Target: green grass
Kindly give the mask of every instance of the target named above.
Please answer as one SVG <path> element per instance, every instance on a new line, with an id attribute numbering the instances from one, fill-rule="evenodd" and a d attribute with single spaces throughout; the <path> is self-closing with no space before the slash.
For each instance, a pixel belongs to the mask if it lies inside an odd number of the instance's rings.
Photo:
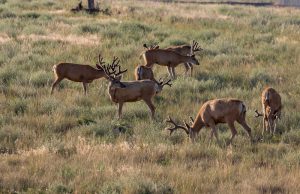
<path id="1" fill-rule="evenodd" d="M 77 1 L 62 1 L 14 0 L 0 1 L 0 167 L 0 193 L 171 193 L 295 193 L 299 192 L 300 166 L 300 136 L 299 132 L 300 120 L 300 86 L 299 66 L 300 58 L 300 10 L 292 8 L 250 7 L 219 5 L 176 4 L 142 1 L 138 3 L 131 1 L 115 1 L 111 4 L 101 1 L 102 6 L 111 8 L 113 16 L 69 12 L 70 8 L 76 5 Z M 154 121 L 150 120 L 150 112 L 144 102 L 124 104 L 122 120 L 116 120 L 117 106 L 111 102 L 107 93 L 108 82 L 104 79 L 96 80 L 88 86 L 88 95 L 84 97 L 82 84 L 64 80 L 51 97 L 50 87 L 54 78 L 52 66 L 62 61 L 95 65 L 99 52 L 109 61 L 116 55 L 121 59 L 121 65 L 128 70 L 122 80 L 134 80 L 133 69 L 144 62 L 138 58 L 144 49 L 142 45 L 158 43 L 162 47 L 190 43 L 193 39 L 198 41 L 204 50 L 196 55 L 201 64 L 194 67 L 194 77 L 185 78 L 183 64 L 177 68 L 178 77 L 171 88 L 164 88 L 161 94 L 155 97 L 156 117 Z M 214 141 L 209 145 L 210 129 L 202 129 L 200 136 L 193 145 L 183 131 L 177 131 L 171 136 L 163 129 L 167 126 L 164 122 L 168 115 L 181 122 L 191 116 L 195 117 L 201 105 L 208 99 L 234 97 L 243 100 L 247 107 L 247 122 L 251 127 L 257 144 L 250 144 L 245 131 L 237 124 L 238 134 L 232 146 L 225 146 L 225 142 L 230 138 L 230 131 L 226 125 L 217 125 L 220 132 L 221 146 Z M 276 136 L 261 137 L 262 121 L 254 118 L 254 109 L 261 109 L 260 95 L 265 86 L 272 86 L 281 94 L 284 108 Z M 167 77 L 167 69 L 157 65 L 154 69 L 156 77 Z"/>

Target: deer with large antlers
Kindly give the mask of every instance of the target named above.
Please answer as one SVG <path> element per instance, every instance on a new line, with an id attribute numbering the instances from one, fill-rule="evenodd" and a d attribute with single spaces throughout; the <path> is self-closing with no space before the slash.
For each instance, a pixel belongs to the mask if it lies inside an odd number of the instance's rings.
<path id="1" fill-rule="evenodd" d="M 113 63 L 105 65 L 101 64 L 101 66 L 110 81 L 108 88 L 109 95 L 111 100 L 119 105 L 118 115 L 120 119 L 122 115 L 122 107 L 125 102 L 134 102 L 142 100 L 146 103 L 150 110 L 152 119 L 154 119 L 155 113 L 155 107 L 153 104 L 152 99 L 157 93 L 161 92 L 164 86 L 167 85 L 171 87 L 170 81 L 157 83 L 151 80 L 126 81 L 121 81 L 121 74 L 127 71 L 127 69 L 122 71 L 119 63 L 120 62 L 118 58 L 114 57 Z"/>
<path id="2" fill-rule="evenodd" d="M 55 80 L 51 88 L 51 94 L 53 94 L 54 89 L 63 79 L 67 79 L 76 82 L 81 82 L 83 85 L 84 92 L 86 95 L 87 91 L 87 86 L 89 82 L 90 84 L 93 80 L 98 79 L 104 77 L 104 78 L 108 78 L 105 73 L 101 67 L 102 63 L 104 65 L 103 58 L 99 58 L 99 64 L 96 64 L 96 68 L 92 67 L 93 66 L 79 64 L 69 63 L 60 63 L 53 66 L 53 71 L 55 75 Z"/>
<path id="3" fill-rule="evenodd" d="M 165 49 L 167 50 L 171 50 L 176 52 L 182 55 L 194 55 L 195 53 L 196 52 L 201 51 L 203 50 L 195 40 L 193 40 L 191 45 L 186 45 L 172 46 Z M 190 76 L 192 76 L 193 70 L 193 64 L 191 63 L 184 63 L 185 69 L 186 70 L 185 73 L 187 76 L 189 69 L 190 71 Z"/>
<path id="4" fill-rule="evenodd" d="M 258 117 L 262 116 L 263 118 L 263 130 L 262 134 L 266 131 L 270 131 L 272 134 L 275 133 L 276 129 L 276 120 L 279 119 L 280 119 L 281 115 L 282 104 L 281 103 L 281 98 L 278 92 L 274 89 L 270 87 L 267 87 L 267 88 L 263 90 L 261 97 L 262 108 L 263 110 L 263 114 L 258 112 L 256 109 L 255 113 L 256 111 L 256 117 Z"/>
<path id="5" fill-rule="evenodd" d="M 217 124 L 222 123 L 227 123 L 231 131 L 232 135 L 229 143 L 231 143 L 237 132 L 233 122 L 238 122 L 247 132 L 252 141 L 251 128 L 247 124 L 245 119 L 246 113 L 246 108 L 243 102 L 237 99 L 228 98 L 230 99 L 217 99 L 208 101 L 203 104 L 199 111 L 197 116 L 195 120 L 190 117 L 192 122 L 191 126 L 185 122 L 185 126 L 176 124 L 170 116 L 166 122 L 170 123 L 174 125 L 174 127 L 165 128 L 170 131 L 170 135 L 177 129 L 182 129 L 188 134 L 190 138 L 191 138 L 193 142 L 196 136 L 203 127 L 211 127 L 211 132 L 210 141 L 214 135 L 219 143 L 218 133 L 216 127 Z"/>
<path id="6" fill-rule="evenodd" d="M 142 55 L 144 59 L 145 63 L 145 66 L 148 67 L 152 68 L 154 64 L 162 65 L 163 66 L 167 66 L 168 70 L 170 76 L 174 79 L 176 78 L 175 67 L 179 65 L 181 63 L 189 63 L 197 65 L 199 65 L 199 63 L 194 54 L 186 56 L 179 53 L 175 51 L 168 49 L 164 49 L 157 48 L 153 49 L 149 49 L 145 51 Z"/>

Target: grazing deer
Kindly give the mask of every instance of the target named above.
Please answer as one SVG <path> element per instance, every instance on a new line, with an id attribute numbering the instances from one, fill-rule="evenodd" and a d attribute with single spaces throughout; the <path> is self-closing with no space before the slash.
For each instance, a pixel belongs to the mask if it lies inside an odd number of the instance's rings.
<path id="1" fill-rule="evenodd" d="M 194 40 L 193 40 L 191 45 L 187 45 L 173 46 L 166 48 L 166 50 L 171 50 L 176 52 L 182 55 L 188 56 L 186 55 L 192 55 L 196 52 L 204 50 L 199 46 L 198 47 L 198 42 L 197 42 Z M 190 71 L 190 76 L 192 76 L 193 70 L 193 64 L 191 63 L 184 63 L 185 69 L 186 69 L 185 73 L 187 76 L 189 69 Z"/>
<path id="2" fill-rule="evenodd" d="M 267 87 L 267 88 L 263 90 L 261 98 L 263 113 L 264 114 L 259 113 L 256 109 L 256 117 L 264 116 L 263 117 L 263 130 L 262 135 L 265 131 L 269 131 L 273 134 L 275 133 L 276 129 L 276 123 L 275 121 L 279 118 L 280 120 L 281 114 L 282 105 L 281 102 L 281 98 L 278 92 L 274 89 L 270 87 Z"/>
<path id="3" fill-rule="evenodd" d="M 251 128 L 247 124 L 245 119 L 246 113 L 246 108 L 243 102 L 237 99 L 233 99 L 229 98 L 230 99 L 217 99 L 208 101 L 203 104 L 199 111 L 195 121 L 191 116 L 192 126 L 188 125 L 185 121 L 185 126 L 178 125 L 170 117 L 166 122 L 170 123 L 174 125 L 174 127 L 165 129 L 170 130 L 170 136 L 176 129 L 180 128 L 184 130 L 189 136 L 193 141 L 201 129 L 206 126 L 212 128 L 211 132 L 210 141 L 214 135 L 219 143 L 217 128 L 216 130 L 216 125 L 219 123 L 227 123 L 231 131 L 232 135 L 229 143 L 231 143 L 237 132 L 233 122 L 237 121 L 247 132 L 252 141 Z"/>
<path id="4" fill-rule="evenodd" d="M 163 87 L 166 85 L 171 86 L 170 80 L 164 83 L 163 82 L 157 83 L 151 80 L 145 80 L 131 81 L 121 82 L 121 74 L 127 71 L 127 69 L 122 71 L 119 64 L 120 60 L 115 56 L 111 64 L 104 65 L 102 64 L 100 65 L 109 79 L 110 83 L 108 87 L 108 90 L 111 100 L 119 105 L 118 115 L 120 119 L 122 115 L 122 107 L 125 102 L 134 102 L 142 100 L 146 103 L 150 110 L 152 119 L 154 119 L 155 107 L 152 102 L 152 98 L 158 93 L 162 91 Z"/>
<path id="5" fill-rule="evenodd" d="M 190 63 L 194 64 L 199 65 L 198 61 L 195 57 L 195 55 L 192 55 L 188 56 L 182 55 L 174 51 L 170 50 L 155 48 L 157 49 L 149 49 L 145 51 L 142 55 L 146 64 L 144 66 L 152 68 L 154 64 L 162 65 L 163 66 L 167 66 L 168 70 L 170 76 L 174 79 L 176 78 L 175 69 L 175 67 L 181 63 Z"/>
<path id="6" fill-rule="evenodd" d="M 104 77 L 104 78 L 108 78 L 105 73 L 101 67 L 101 66 L 104 62 L 102 57 L 99 61 L 99 64 L 96 64 L 96 68 L 91 67 L 93 66 L 79 64 L 69 63 L 60 63 L 53 66 L 53 70 L 55 75 L 55 80 L 52 86 L 51 90 L 51 94 L 53 94 L 54 89 L 62 80 L 66 78 L 67 79 L 76 82 L 82 82 L 85 95 L 87 92 L 87 84 L 92 82 L 93 80 L 98 79 Z"/>

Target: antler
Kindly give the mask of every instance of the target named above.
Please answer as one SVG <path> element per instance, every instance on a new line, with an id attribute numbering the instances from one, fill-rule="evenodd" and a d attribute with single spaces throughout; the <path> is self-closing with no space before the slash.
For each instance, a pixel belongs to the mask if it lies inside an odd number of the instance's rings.
<path id="1" fill-rule="evenodd" d="M 103 70 L 107 76 L 113 79 L 117 76 L 119 76 L 119 75 L 124 73 L 128 70 L 126 69 L 122 71 L 121 70 L 121 66 L 119 65 L 120 61 L 118 57 L 114 56 L 113 60 L 111 64 L 104 65 L 103 58 L 100 58 L 100 54 L 99 57 L 99 63 L 100 63 L 99 65 Z"/>
<path id="2" fill-rule="evenodd" d="M 190 116 L 190 119 L 192 123 L 194 123 L 194 119 Z"/>
<path id="3" fill-rule="evenodd" d="M 149 50 L 154 50 L 159 48 L 159 45 L 155 44 L 156 45 L 151 45 Z"/>
<path id="4" fill-rule="evenodd" d="M 102 60 L 104 60 L 103 57 L 102 58 L 100 53 L 98 56 L 98 64 L 96 64 L 97 69 L 103 69 L 104 71 L 103 65 L 106 63 Z"/>
<path id="5" fill-rule="evenodd" d="M 256 109 L 255 112 L 256 113 L 255 117 L 259 117 L 264 115 L 260 113 L 259 113 Z"/>
<path id="6" fill-rule="evenodd" d="M 164 129 L 169 130 L 170 130 L 170 136 L 176 129 L 180 128 L 184 130 L 188 135 L 189 133 L 189 132 L 187 128 L 183 126 L 176 124 L 170 116 L 168 116 L 168 120 L 167 120 L 164 122 L 170 123 L 174 125 L 174 127 L 170 128 L 172 127 L 166 128 Z"/>
<path id="7" fill-rule="evenodd" d="M 170 78 L 167 82 L 163 83 L 163 82 L 164 81 L 160 82 L 161 87 L 166 86 L 164 85 L 168 85 L 170 88 L 172 86 L 171 82 L 170 84 L 171 80 Z"/>
<path id="8" fill-rule="evenodd" d="M 197 51 L 201 51 L 202 49 L 199 45 L 198 47 L 198 42 L 197 42 L 194 40 L 193 39 L 191 49 L 192 53 L 196 52 Z"/>

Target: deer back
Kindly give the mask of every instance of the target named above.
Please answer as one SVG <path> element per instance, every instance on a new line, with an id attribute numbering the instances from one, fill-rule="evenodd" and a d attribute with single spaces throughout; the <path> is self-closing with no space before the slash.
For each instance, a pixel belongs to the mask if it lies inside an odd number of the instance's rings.
<path id="1" fill-rule="evenodd" d="M 66 78 L 72 81 L 80 82 L 85 81 L 91 81 L 102 77 L 106 77 L 106 76 L 102 69 L 97 69 L 92 67 L 88 65 L 77 64 L 71 63 L 59 63 L 53 67 L 55 73 L 57 77 Z"/>
<path id="2" fill-rule="evenodd" d="M 122 87 L 117 86 L 113 85 L 113 84 L 109 86 L 109 92 L 111 99 L 115 102 L 133 102 L 138 101 L 144 99 L 151 98 L 155 95 L 156 91 L 156 84 L 154 81 L 150 80 L 139 80 L 137 81 L 133 81 L 121 82 L 126 86 L 122 88 Z"/>

